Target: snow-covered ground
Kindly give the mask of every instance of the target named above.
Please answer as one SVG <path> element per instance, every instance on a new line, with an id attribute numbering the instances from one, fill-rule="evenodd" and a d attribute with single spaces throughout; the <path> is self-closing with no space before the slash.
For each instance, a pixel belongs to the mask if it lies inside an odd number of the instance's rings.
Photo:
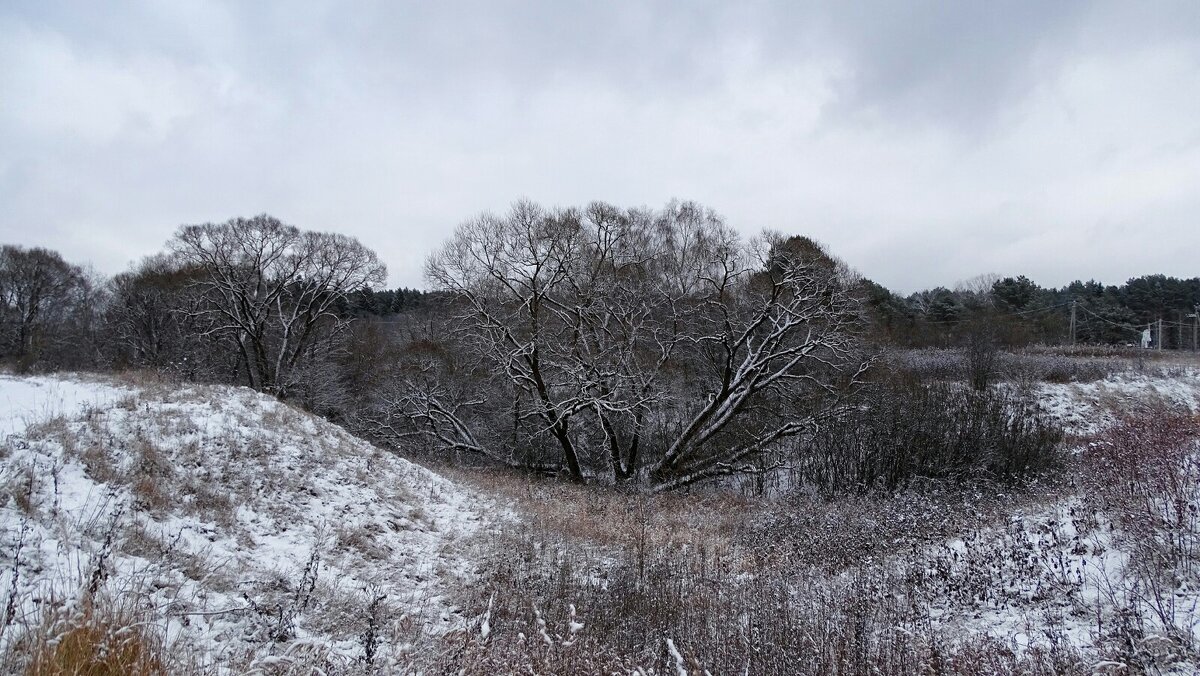
<path id="1" fill-rule="evenodd" d="M 87 381 L 77 376 L 17 376 L 0 373 L 0 438 L 22 432 L 29 424 L 65 415 L 76 415 L 86 409 L 108 406 L 131 393 L 130 388 L 93 380 Z"/>
<path id="2" fill-rule="evenodd" d="M 1135 372 L 1119 373 L 1094 382 L 1061 384 L 1041 383 L 1036 386 L 1035 394 L 1043 410 L 1060 420 L 1069 433 L 1080 435 L 1092 434 L 1113 423 L 1118 416 L 1149 406 L 1161 405 L 1182 408 L 1195 412 L 1200 411 L 1200 369 L 1179 366 L 1176 374 L 1171 376 L 1139 374 Z"/>
<path id="3" fill-rule="evenodd" d="M 446 593 L 455 585 L 469 584 L 475 573 L 474 535 L 488 525 L 489 505 L 432 472 L 376 448 L 329 423 L 248 389 L 216 386 L 167 387 L 104 384 L 71 377 L 0 377 L 0 420 L 8 434 L 0 452 L 0 595 L 15 611 L 0 637 L 0 651 L 20 634 L 20 628 L 68 616 L 97 596 L 146 614 L 171 654 L 205 669 L 247 670 L 295 659 L 298 654 L 320 651 L 319 661 L 361 660 L 373 632 L 380 647 L 373 661 L 380 668 L 400 659 L 422 636 L 455 628 L 461 619 Z"/>
<path id="4" fill-rule="evenodd" d="M 86 613 L 92 598 L 146 619 L 174 658 L 211 673 L 274 673 L 292 662 L 361 665 L 370 649 L 375 670 L 403 670 L 429 644 L 423 638 L 463 629 L 488 634 L 454 606 L 454 588 L 474 584 L 488 539 L 477 537 L 501 524 L 495 504 L 413 464 L 375 448 L 328 423 L 245 388 L 210 386 L 173 387 L 63 376 L 27 378 L 0 375 L 0 611 L 13 599 L 13 616 L 0 627 L 0 652 L 14 644 L 24 629 Z M 1200 636 L 1200 583 L 1190 579 L 1151 586 L 1130 564 L 1129 538 L 1082 486 L 934 547 L 892 559 L 904 584 L 898 586 L 946 637 L 989 634 L 1018 651 L 1045 649 L 1059 639 L 1095 657 L 1096 672 L 1117 668 L 1097 646 L 1129 640 L 1148 654 L 1163 653 L 1164 673 L 1193 673 Z M 1092 383 L 1035 385 L 1040 403 L 1084 443 L 1102 443 L 1105 428 L 1125 415 L 1156 404 L 1200 412 L 1200 373 L 1192 368 L 1168 376 L 1125 373 Z"/>

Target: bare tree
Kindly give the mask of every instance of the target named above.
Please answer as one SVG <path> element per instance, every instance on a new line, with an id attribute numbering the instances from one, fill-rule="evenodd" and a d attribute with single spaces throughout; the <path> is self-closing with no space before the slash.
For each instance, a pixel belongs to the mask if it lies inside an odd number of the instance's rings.
<path id="1" fill-rule="evenodd" d="M 427 261 L 427 276 L 441 287 L 461 295 L 471 309 L 464 319 L 468 339 L 484 358 L 498 366 L 520 389 L 536 396 L 535 412 L 545 432 L 555 438 L 571 476 L 583 481 L 583 471 L 571 426 L 573 417 L 592 403 L 574 387 L 581 364 L 572 353 L 573 336 L 558 321 L 565 306 L 559 299 L 572 295 L 570 272 L 578 266 L 586 238 L 578 214 L 571 211 L 550 213 L 529 202 L 518 202 L 504 218 L 486 214 L 459 227 L 450 241 Z"/>
<path id="2" fill-rule="evenodd" d="M 4 353 L 26 364 L 36 361 L 52 342 L 66 337 L 66 326 L 77 313 L 90 310 L 84 302 L 91 290 L 86 276 L 81 268 L 67 262 L 56 252 L 41 248 L 27 249 L 19 246 L 5 245 L 0 250 L 0 315 L 3 325 Z"/>
<path id="3" fill-rule="evenodd" d="M 363 433 L 393 445 L 416 443 L 424 448 L 430 444 L 461 462 L 465 453 L 510 467 L 535 468 L 540 464 L 527 455 L 519 457 L 514 446 L 503 444 L 506 401 L 496 395 L 504 390 L 502 384 L 493 381 L 485 370 L 474 368 L 454 356 L 453 342 L 419 340 L 408 342 L 391 363 L 388 377 L 374 389 L 375 401 L 358 412 L 356 427 Z"/>
<path id="4" fill-rule="evenodd" d="M 104 315 L 110 359 L 115 365 L 173 371 L 190 378 L 217 376 L 230 360 L 211 348 L 212 339 L 199 337 L 207 327 L 198 321 L 204 301 L 203 295 L 193 287 L 201 270 L 183 267 L 177 257 L 160 254 L 146 258 L 130 271 L 116 275 L 108 282 L 109 298 Z"/>
<path id="5" fill-rule="evenodd" d="M 206 321 L 206 335 L 229 336 L 235 345 L 248 385 L 286 397 L 298 367 L 321 334 L 336 333 L 345 327 L 347 321 L 335 312 L 337 304 L 358 288 L 383 283 L 387 271 L 374 253 L 352 238 L 336 234 L 302 231 L 265 214 L 248 219 L 238 218 L 222 223 L 183 226 L 172 242 L 173 251 L 183 265 L 196 268 L 204 273 L 192 283 L 204 294 L 207 303 L 195 312 Z"/>
<path id="6" fill-rule="evenodd" d="M 460 226 L 448 243 L 428 259 L 427 275 L 437 286 L 456 295 L 466 309 L 457 328 L 462 339 L 534 403 L 521 420 L 532 423 L 526 444 L 545 434 L 554 440 L 568 474 L 581 482 L 599 463 L 613 479 L 640 478 L 667 489 L 745 469 L 740 463 L 836 414 L 844 392 L 853 389 L 865 365 L 856 362 L 851 328 L 857 319 L 844 268 L 834 269 L 788 253 L 779 238 L 761 239 L 748 246 L 711 211 L 692 203 L 674 203 L 658 213 L 594 203 L 583 209 L 546 210 L 530 202 L 518 202 L 505 217 L 486 214 Z"/>
<path id="7" fill-rule="evenodd" d="M 993 291 L 995 284 L 1001 280 L 1001 275 L 994 273 L 984 273 L 958 282 L 953 289 L 965 306 L 978 310 L 994 308 L 996 300 Z"/>
<path id="8" fill-rule="evenodd" d="M 860 353 L 855 330 L 860 321 L 860 312 L 850 287 L 853 280 L 844 266 L 832 264 L 828 256 L 810 257 L 790 250 L 782 236 L 768 234 L 746 248 L 723 247 L 709 273 L 701 275 L 704 322 L 692 338 L 710 381 L 707 401 L 687 405 L 684 425 L 649 471 L 652 482 L 661 489 L 675 488 L 720 475 L 763 471 L 745 462 L 789 438 L 814 432 L 821 421 L 843 414 L 847 396 L 858 387 L 871 362 Z"/>

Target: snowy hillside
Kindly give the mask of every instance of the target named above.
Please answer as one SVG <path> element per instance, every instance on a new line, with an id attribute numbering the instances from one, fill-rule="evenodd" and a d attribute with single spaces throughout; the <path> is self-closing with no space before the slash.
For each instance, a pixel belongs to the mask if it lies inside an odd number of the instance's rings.
<path id="1" fill-rule="evenodd" d="M 105 598 L 110 606 L 158 619 L 153 634 L 171 655 L 202 669 L 216 665 L 237 670 L 284 664 L 300 655 L 328 663 L 362 661 L 369 652 L 377 665 L 404 658 L 400 653 L 423 635 L 453 629 L 459 616 L 445 592 L 473 577 L 470 539 L 484 524 L 482 504 L 441 477 L 357 439 L 333 425 L 245 388 L 202 386 L 180 388 L 107 384 L 67 378 L 3 378 L 0 382 L 0 418 L 8 433 L 0 454 L 0 594 L 13 597 L 0 638 L 0 649 L 19 639 L 22 628 L 92 612 L 93 598 Z"/>
<path id="2" fill-rule="evenodd" d="M 929 584 L 923 592 L 939 625 L 955 632 L 983 632 L 1020 650 L 1077 647 L 1092 657 L 1091 673 L 1197 674 L 1196 648 L 1200 645 L 1200 593 L 1197 546 L 1200 541 L 1200 444 L 1191 430 L 1200 406 L 1200 370 L 1182 368 L 1171 374 L 1116 374 L 1095 382 L 1062 384 L 1040 383 L 1036 392 L 1040 407 L 1085 441 L 1075 449 L 1081 461 L 1072 481 L 1077 494 L 1066 494 L 1012 515 L 1008 523 L 980 528 L 937 547 L 912 564 Z M 1123 660 L 1103 659 L 1104 654 L 1123 654 Z"/>

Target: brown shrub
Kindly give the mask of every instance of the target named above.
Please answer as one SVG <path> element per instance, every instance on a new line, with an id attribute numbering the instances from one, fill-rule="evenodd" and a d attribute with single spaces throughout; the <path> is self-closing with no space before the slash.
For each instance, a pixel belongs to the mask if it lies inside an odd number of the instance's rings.
<path id="1" fill-rule="evenodd" d="M 1160 408 L 1127 417 L 1093 441 L 1083 456 L 1084 478 L 1092 504 L 1107 513 L 1125 535 L 1124 539 L 1134 555 L 1134 564 L 1147 566 L 1146 572 L 1153 575 L 1166 574 L 1173 585 L 1183 580 L 1200 580 L 1200 418 L 1188 413 Z"/>

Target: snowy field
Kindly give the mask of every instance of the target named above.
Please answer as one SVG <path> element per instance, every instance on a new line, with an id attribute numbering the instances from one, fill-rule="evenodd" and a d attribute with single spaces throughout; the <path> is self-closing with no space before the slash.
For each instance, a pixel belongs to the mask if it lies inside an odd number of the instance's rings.
<path id="1" fill-rule="evenodd" d="M 1194 548 L 1200 537 L 1200 450 L 1194 437 L 1174 437 L 1165 427 L 1172 411 L 1185 415 L 1200 413 L 1200 371 L 1191 366 L 1169 376 L 1122 373 L 1088 383 L 1039 384 L 1035 391 L 1039 405 L 1075 437 L 1081 465 L 1075 493 L 1011 516 L 1006 525 L 980 529 L 930 552 L 929 558 L 918 563 L 938 579 L 930 603 L 932 616 L 939 625 L 966 632 L 983 632 L 1008 643 L 1017 651 L 1062 640 L 1087 652 L 1098 646 L 1120 642 L 1155 666 L 1150 673 L 1200 674 L 1193 650 L 1200 646 L 1200 552 Z M 1137 666 L 1099 658 L 1092 667 L 1093 673 L 1138 673 Z M 1116 468 L 1093 466 L 1116 462 L 1128 465 Z"/>
<path id="2" fill-rule="evenodd" d="M 73 376 L 16 376 L 0 373 L 0 437 L 22 432 L 30 424 L 62 416 L 74 416 L 87 409 L 107 407 L 132 393 L 129 388 L 96 381 L 87 381 Z"/>
<path id="3" fill-rule="evenodd" d="M 453 630 L 462 618 L 445 594 L 450 586 L 468 583 L 475 573 L 470 541 L 486 525 L 484 503 L 431 472 L 375 448 L 333 425 L 245 388 L 226 387 L 117 386 L 70 377 L 4 378 L 0 379 L 0 419 L 8 430 L 0 461 L 0 591 L 11 599 L 0 644 L 3 649 L 25 629 L 91 613 L 92 597 L 106 597 L 109 606 L 150 617 L 167 652 L 199 670 L 240 672 L 301 659 L 318 663 L 359 662 L 370 649 L 374 665 L 394 664 L 424 636 Z"/>

